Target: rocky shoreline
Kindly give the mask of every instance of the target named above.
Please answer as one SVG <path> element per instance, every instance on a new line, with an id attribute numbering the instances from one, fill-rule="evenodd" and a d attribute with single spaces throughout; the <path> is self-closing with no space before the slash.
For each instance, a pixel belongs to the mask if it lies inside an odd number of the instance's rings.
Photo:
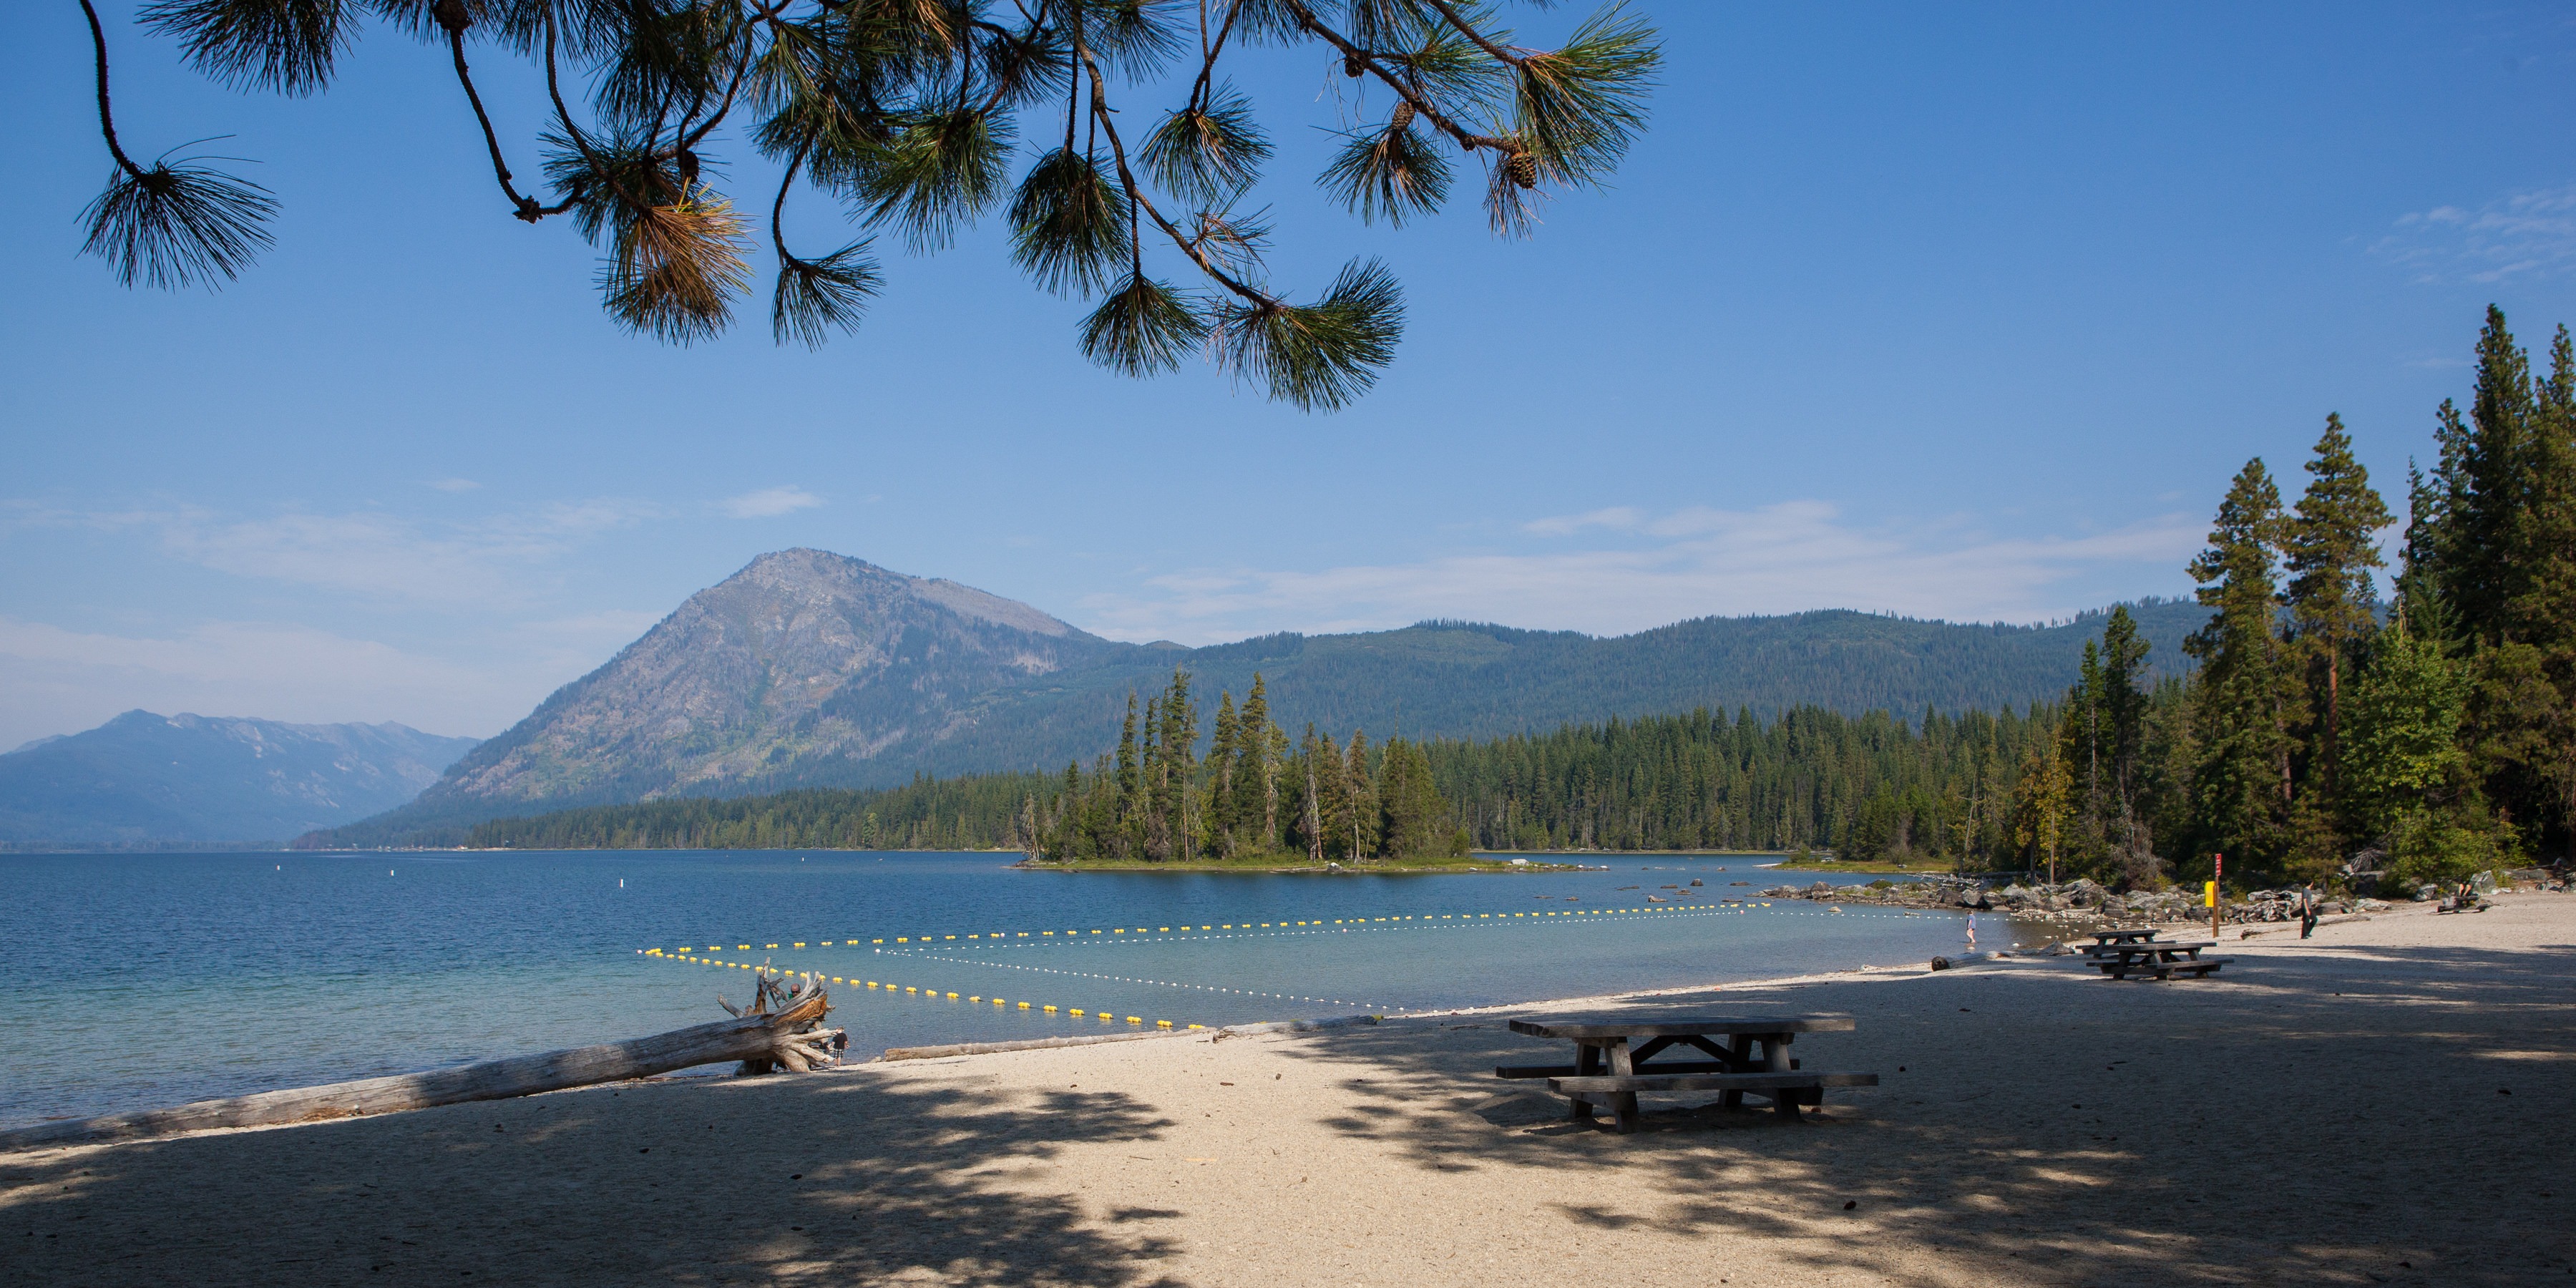
<path id="1" fill-rule="evenodd" d="M 1780 885 L 1760 891 L 1760 898 L 1801 899 L 1822 903 L 1999 912 L 2006 915 L 2043 916 L 2058 924 L 2113 925 L 2207 922 L 2211 913 L 2198 894 L 2178 887 L 2161 891 L 2114 891 L 2086 878 L 2060 884 L 2015 882 L 1992 888 L 1972 878 L 1934 878 L 1905 882 L 1876 882 L 1863 886 L 1835 886 L 1820 882 L 1807 886 Z M 2221 922 L 2229 924 L 2296 920 L 2295 890 L 2266 890 L 2227 900 L 2220 910 Z M 2374 898 L 2331 898 L 2321 902 L 2319 913 L 2330 916 L 2386 911 L 2393 905 Z"/>

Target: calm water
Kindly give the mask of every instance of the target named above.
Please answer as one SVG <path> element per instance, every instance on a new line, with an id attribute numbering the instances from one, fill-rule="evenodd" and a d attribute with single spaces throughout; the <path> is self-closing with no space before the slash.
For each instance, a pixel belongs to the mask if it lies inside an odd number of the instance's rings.
<path id="1" fill-rule="evenodd" d="M 722 1017 L 714 994 L 745 1001 L 750 973 L 642 954 L 648 948 L 921 988 L 921 994 L 838 986 L 833 1021 L 850 1029 L 854 1055 L 897 1045 L 1104 1031 L 1072 1008 L 1188 1025 L 1475 1005 L 1923 960 L 1962 944 L 1962 918 L 1951 913 L 1831 912 L 1807 903 L 1718 911 L 1647 904 L 1659 885 L 1704 879 L 1703 896 L 1744 896 L 1779 879 L 1742 856 L 1609 860 L 1609 871 L 1510 875 L 1314 875 L 1019 872 L 994 853 L 619 852 L 486 854 L 0 855 L 0 1125 L 381 1074 L 639 1035 Z M 1576 909 L 1652 909 L 1584 916 L 1509 916 Z M 2002 946 L 2007 927 L 1986 918 L 1987 946 Z"/>

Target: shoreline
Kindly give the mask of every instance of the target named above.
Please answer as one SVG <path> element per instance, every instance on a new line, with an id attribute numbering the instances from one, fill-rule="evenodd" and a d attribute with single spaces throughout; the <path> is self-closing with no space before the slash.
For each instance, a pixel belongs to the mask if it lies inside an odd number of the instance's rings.
<path id="1" fill-rule="evenodd" d="M 2562 1184 L 2558 1163 L 2576 1144 L 2576 960 L 2576 897 L 2509 893 L 2484 914 L 2445 917 L 2418 905 L 2317 931 L 2222 940 L 2230 965 L 2205 982 L 2109 982 L 2068 957 L 1983 958 L 1940 973 L 1909 964 L 1391 1016 L 1378 1026 L 1131 1042 L 851 1065 L 828 1077 L 674 1077 L 366 1118 L 0 1155 L 0 1229 L 28 1280 L 123 1284 L 311 1282 L 599 1284 L 756 1282 L 1210 1288 L 1315 1283 L 1451 1288 L 1596 1274 L 1605 1262 L 1664 1264 L 1689 1284 L 2065 1288 L 2150 1278 L 2183 1284 L 2557 1281 L 2576 1265 L 2576 1236 L 2512 1213 Z M 1572 1123 L 1542 1084 L 1497 1081 L 1493 1066 L 1548 1057 L 1553 1045 L 1509 1033 L 1500 1017 L 1554 1011 L 1701 1012 L 1851 1014 L 1858 1027 L 1797 1042 L 1807 1069 L 1878 1072 L 1878 1088 L 1836 1093 L 1799 1125 L 1653 1095 L 1635 1136 Z"/>
<path id="2" fill-rule="evenodd" d="M 1039 872 L 1128 872 L 1341 875 L 1511 874 L 1607 871 L 1607 867 L 1505 860 L 1500 862 L 1450 862 L 1419 864 L 1366 862 L 1352 865 L 1329 860 L 1321 866 L 1301 860 L 1277 864 L 1267 861 L 1208 862 L 1157 862 L 1141 860 L 1055 862 L 1026 860 L 1006 866 L 1011 870 Z"/>

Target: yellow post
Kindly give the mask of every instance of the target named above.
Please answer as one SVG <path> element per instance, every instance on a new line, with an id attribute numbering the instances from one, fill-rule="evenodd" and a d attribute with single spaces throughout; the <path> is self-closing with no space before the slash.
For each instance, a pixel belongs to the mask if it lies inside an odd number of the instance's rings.
<path id="1" fill-rule="evenodd" d="M 2210 910 L 2213 941 L 2220 937 L 2220 906 L 2223 875 L 2223 854 L 2213 853 L 2213 878 L 2207 885 L 2206 899 Z"/>

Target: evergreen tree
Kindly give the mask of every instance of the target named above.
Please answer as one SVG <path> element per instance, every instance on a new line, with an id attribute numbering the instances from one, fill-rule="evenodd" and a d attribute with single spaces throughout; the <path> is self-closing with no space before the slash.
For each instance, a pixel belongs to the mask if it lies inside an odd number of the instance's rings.
<path id="1" fill-rule="evenodd" d="M 1278 777 L 1286 736 L 1270 720 L 1265 681 L 1257 670 L 1239 716 L 1238 767 L 1234 779 L 1232 815 L 1247 829 L 1257 827 L 1263 849 L 1275 848 L 1280 842 Z"/>
<path id="2" fill-rule="evenodd" d="M 2385 837 L 2408 812 L 2440 807 L 2456 801 L 2465 786 L 2467 762 L 2458 738 L 2469 685 L 2459 666 L 2445 655 L 2440 639 L 2407 628 L 2402 622 L 2382 639 L 2355 684 L 2346 754 L 2352 816 L 2373 837 Z"/>
<path id="3" fill-rule="evenodd" d="M 2026 863 L 2037 869 L 2044 866 L 2049 882 L 2057 881 L 2060 852 L 2071 807 L 2074 784 L 2066 759 L 2056 744 L 2034 746 L 2025 760 L 2016 791 L 2014 841 Z"/>
<path id="4" fill-rule="evenodd" d="M 531 226 L 559 217 L 608 254 L 597 282 L 616 325 L 681 345 L 724 333 L 751 286 L 756 243 L 776 252 L 769 315 L 776 342 L 815 345 L 859 325 L 884 276 L 868 238 L 794 253 L 782 213 L 800 185 L 875 232 L 935 251 L 998 212 L 1013 261 L 1043 290 L 1102 301 L 1079 329 L 1085 357 L 1136 377 L 1174 369 L 1194 350 L 1301 410 L 1334 410 L 1366 391 L 1393 358 L 1404 321 L 1400 286 L 1377 260 L 1353 262 L 1311 303 L 1282 297 L 1256 262 L 1272 221 L 1239 207 L 1274 152 L 1266 133 L 1284 120 L 1234 87 L 1279 75 L 1244 63 L 1293 59 L 1342 72 L 1366 92 L 1334 96 L 1348 132 L 1320 178 L 1328 196 L 1365 222 L 1400 223 L 1442 210 L 1453 192 L 1450 148 L 1483 162 L 1486 221 L 1497 235 L 1528 235 L 1548 191 L 1603 187 L 1642 129 L 1662 50 L 1650 23 L 1613 5 L 1578 25 L 1558 49 L 1520 49 L 1497 6 L 1441 0 L 1001 3 L 997 0 L 711 0 L 542 4 L 480 0 L 172 0 L 142 6 L 136 22 L 181 44 L 198 70 L 226 84 L 301 96 L 324 89 L 369 25 L 442 47 L 463 92 L 438 90 L 440 113 L 487 147 L 502 211 Z M 277 201 L 208 158 L 140 161 L 121 145 L 110 107 L 108 27 L 85 0 L 109 186 L 89 208 L 87 245 L 127 286 L 221 285 L 270 246 Z M 469 41 L 480 59 L 526 59 L 547 87 L 551 112 L 487 114 L 466 55 Z M 717 148 L 748 143 L 770 163 L 749 168 L 763 195 L 738 203 L 716 187 L 738 172 Z M 1189 276 L 1177 287 L 1146 273 L 1149 255 Z M 1048 142 L 1061 116 L 1062 147 L 1014 148 L 1015 139 Z"/>
<path id="5" fill-rule="evenodd" d="M 1426 857 L 1446 852 L 1450 847 L 1446 821 L 1447 809 L 1435 787 L 1431 765 L 1420 747 L 1399 737 L 1391 740 L 1382 750 L 1378 789 L 1382 857 L 1400 860 Z"/>
<path id="6" fill-rule="evenodd" d="M 2150 844 L 2153 833 L 2142 803 L 2149 698 L 2142 684 L 2150 645 L 2140 634 L 2134 619 L 2122 605 L 2107 618 L 2099 641 L 2088 643 L 2060 725 L 2059 752 L 2078 797 L 2068 821 L 2062 848 L 2101 876 L 2133 883 L 2153 882 L 2161 869 Z"/>
<path id="7" fill-rule="evenodd" d="M 2488 799 L 2526 844 L 2564 854 L 2576 813 L 2576 355 L 2562 326 L 2553 343 L 2549 375 L 2535 379 L 2500 310 L 2491 307 L 2477 347 L 2476 393 L 2466 422 L 2447 401 L 2437 419 L 2439 459 L 2414 508 L 2407 543 L 2410 581 L 2438 598 L 2465 645 L 2471 688 L 2461 737 Z"/>
<path id="8" fill-rule="evenodd" d="M 1143 853 L 1145 805 L 1143 752 L 1138 739 L 1139 696 L 1131 689 L 1116 754 L 1115 787 L 1107 804 L 1104 822 L 1115 857 L 1126 858 Z"/>
<path id="9" fill-rule="evenodd" d="M 1240 728 L 1236 710 L 1229 691 L 1221 691 L 1220 702 L 1215 719 L 1213 739 L 1207 763 L 1208 786 L 1206 791 L 1208 824 L 1213 849 L 1231 858 L 1237 844 L 1234 783 L 1240 758 Z"/>
<path id="10" fill-rule="evenodd" d="M 2212 852 L 2238 856 L 2242 871 L 2278 864 L 2284 858 L 2294 789 L 2291 761 L 2291 700 L 2276 623 L 2279 603 L 2275 573 L 2281 516 L 2279 493 L 2259 457 L 2240 470 L 2218 512 L 2208 547 L 2190 566 L 2200 602 L 2216 610 L 2209 622 L 2186 641 L 2186 650 L 2201 663 L 2196 701 L 2199 754 L 2193 782 L 2195 860 Z"/>
<path id="11" fill-rule="evenodd" d="M 1346 802 L 1342 823 L 1346 830 L 1341 849 L 1355 864 L 1378 854 L 1378 813 L 1369 746 L 1364 731 L 1354 730 L 1343 758 Z"/>
<path id="12" fill-rule="evenodd" d="M 2329 818 L 2339 794 L 2339 727 L 2343 678 L 2376 629 L 2374 569 L 2384 566 L 2374 538 L 2393 519 L 2382 498 L 2369 484 L 2366 468 L 2353 456 L 2351 439 L 2337 415 L 2330 414 L 2306 469 L 2312 478 L 2286 527 L 2285 562 L 2289 573 L 2288 598 L 2313 697 L 2309 707 L 2318 719 L 2311 749 L 2312 782 L 2328 803 L 2323 809 Z"/>
<path id="13" fill-rule="evenodd" d="M 1305 778 L 1300 827 L 1311 862 L 1320 864 L 1323 860 L 1328 813 L 1322 788 L 1326 779 L 1323 750 L 1326 745 L 1310 723 L 1307 727 L 1299 755 Z M 1333 757 L 1334 770 L 1339 770 L 1338 757 Z"/>

